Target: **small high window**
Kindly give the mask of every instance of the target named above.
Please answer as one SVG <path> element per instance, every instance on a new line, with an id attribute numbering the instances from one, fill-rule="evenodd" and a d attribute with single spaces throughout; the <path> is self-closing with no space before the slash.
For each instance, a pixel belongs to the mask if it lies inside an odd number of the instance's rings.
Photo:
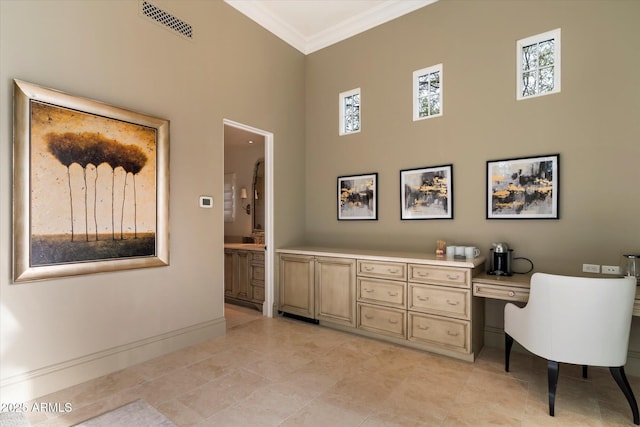
<path id="1" fill-rule="evenodd" d="M 343 135 L 360 132 L 361 128 L 361 98 L 360 87 L 349 91 L 340 93 L 339 97 L 340 109 L 340 122 L 339 135 Z"/>
<path id="2" fill-rule="evenodd" d="M 561 45 L 560 40 L 561 32 L 559 28 L 545 33 L 522 39 L 517 42 L 517 96 L 518 100 L 560 92 L 560 51 Z"/>
<path id="3" fill-rule="evenodd" d="M 415 121 L 443 115 L 442 102 L 442 64 L 429 67 L 413 72 L 413 120 Z"/>

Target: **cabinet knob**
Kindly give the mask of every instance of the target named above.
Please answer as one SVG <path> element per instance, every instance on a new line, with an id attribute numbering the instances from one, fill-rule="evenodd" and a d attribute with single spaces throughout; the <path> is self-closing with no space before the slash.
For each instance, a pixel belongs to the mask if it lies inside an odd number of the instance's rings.
<path id="1" fill-rule="evenodd" d="M 509 291 L 508 294 L 510 297 L 514 297 L 515 296 L 515 292 L 513 291 Z"/>

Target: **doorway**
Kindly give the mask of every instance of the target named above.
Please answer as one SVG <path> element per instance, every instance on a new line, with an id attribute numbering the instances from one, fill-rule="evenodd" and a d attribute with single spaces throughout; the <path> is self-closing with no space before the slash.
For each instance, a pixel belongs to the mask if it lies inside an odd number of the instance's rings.
<path id="1" fill-rule="evenodd" d="M 273 133 L 227 119 L 223 119 L 224 135 L 224 149 L 226 154 L 228 150 L 240 149 L 242 144 L 249 144 L 252 139 L 264 141 L 264 150 L 262 158 L 264 162 L 264 223 L 261 227 L 264 233 L 265 255 L 265 296 L 262 311 L 263 316 L 273 317 L 274 301 L 274 252 L 273 217 Z M 254 232 L 253 219 L 250 228 L 245 227 L 244 232 Z M 252 169 L 254 167 L 255 159 L 248 160 Z M 238 207 L 237 211 L 242 215 L 244 207 Z M 224 173 L 233 171 L 227 171 L 227 164 Z M 241 217 L 246 221 L 247 217 Z M 251 193 L 256 194 L 252 189 Z"/>

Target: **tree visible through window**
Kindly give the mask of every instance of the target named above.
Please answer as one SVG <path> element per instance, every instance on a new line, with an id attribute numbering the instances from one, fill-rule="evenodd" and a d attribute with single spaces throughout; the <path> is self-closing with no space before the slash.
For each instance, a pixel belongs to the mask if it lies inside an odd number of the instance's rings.
<path id="1" fill-rule="evenodd" d="M 442 64 L 429 67 L 413 72 L 413 119 L 414 121 L 442 115 Z"/>
<path id="2" fill-rule="evenodd" d="M 361 118 L 360 114 L 361 100 L 360 88 L 349 91 L 340 93 L 339 100 L 340 98 L 340 127 L 339 134 L 342 135 L 353 133 L 360 132 L 361 128 Z"/>
<path id="3" fill-rule="evenodd" d="M 560 91 L 560 28 L 552 31 L 517 41 L 517 53 L 518 59 L 517 66 L 518 74 L 517 79 L 518 83 L 517 94 L 517 99 L 523 99 L 529 97 L 556 93 Z"/>

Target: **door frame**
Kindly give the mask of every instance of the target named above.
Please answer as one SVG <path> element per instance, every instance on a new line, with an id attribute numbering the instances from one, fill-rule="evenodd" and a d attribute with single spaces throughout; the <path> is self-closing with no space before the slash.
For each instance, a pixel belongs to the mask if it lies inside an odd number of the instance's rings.
<path id="1" fill-rule="evenodd" d="M 265 142 L 264 147 L 265 169 L 265 300 L 263 306 L 263 316 L 273 317 L 274 299 L 274 238 L 273 215 L 274 210 L 273 203 L 273 175 L 274 167 L 273 154 L 274 136 L 272 132 L 267 131 L 225 118 L 223 121 L 223 129 L 225 125 L 264 136 Z M 222 172 L 224 175 L 224 168 Z"/>

